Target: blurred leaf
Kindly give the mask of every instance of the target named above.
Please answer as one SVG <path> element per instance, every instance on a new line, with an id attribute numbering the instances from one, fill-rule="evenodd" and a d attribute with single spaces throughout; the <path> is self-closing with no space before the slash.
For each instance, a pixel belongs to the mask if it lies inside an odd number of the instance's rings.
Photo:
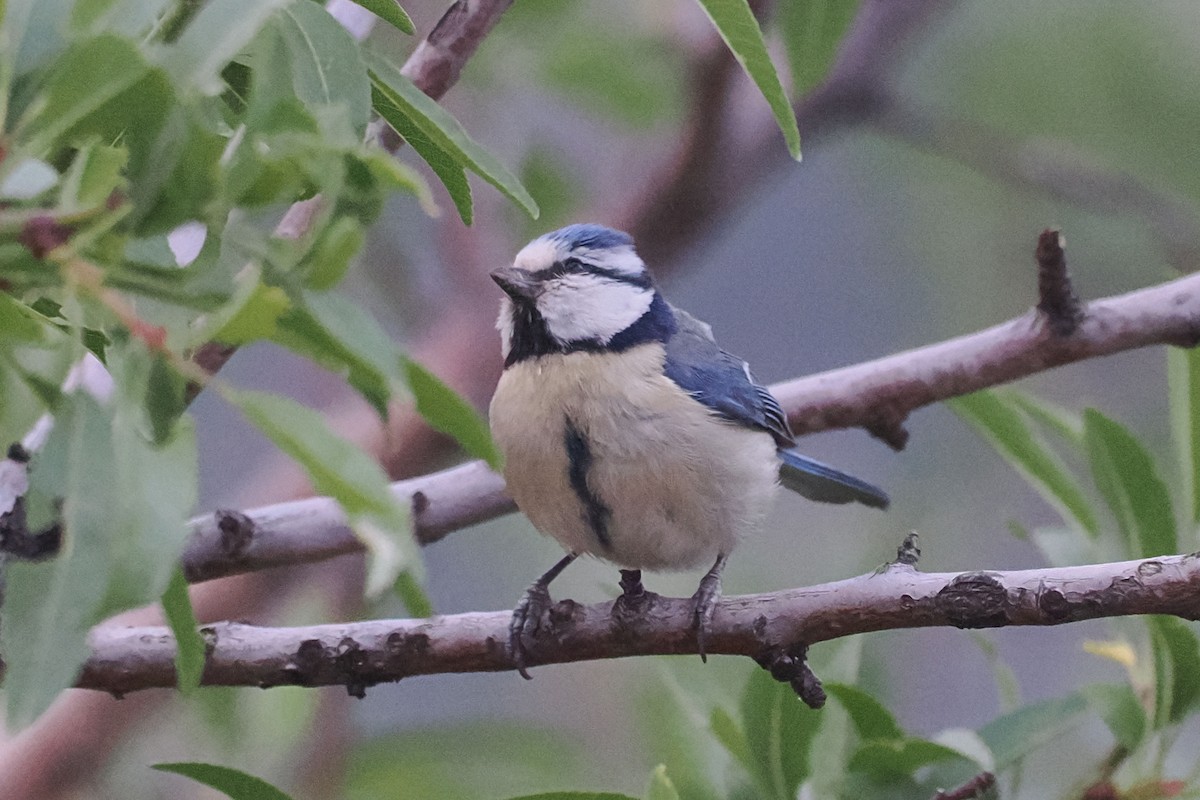
<path id="1" fill-rule="evenodd" d="M 1058 567 L 1083 564 L 1095 559 L 1095 541 L 1086 537 L 1078 527 L 1058 527 L 1048 526 L 1037 528 L 1029 534 L 1029 538 L 1050 566 Z"/>
<path id="2" fill-rule="evenodd" d="M 1081 692 L 1091 708 L 1104 720 L 1118 743 L 1131 752 L 1137 749 L 1144 737 L 1147 729 L 1146 711 L 1138 700 L 1132 688 L 1127 684 L 1094 684 L 1082 688 Z"/>
<path id="3" fill-rule="evenodd" d="M 1077 692 L 1058 699 L 1034 703 L 999 717 L 986 725 L 977 732 L 994 754 L 996 769 L 1001 770 L 1008 768 L 1031 752 L 1038 750 L 1066 730 L 1078 724 L 1087 708 L 1087 702 L 1081 694 Z"/>
<path id="4" fill-rule="evenodd" d="M 1200 349 L 1173 348 L 1168 348 L 1168 368 L 1169 392 L 1173 437 L 1177 447 L 1185 491 L 1189 500 L 1190 520 L 1195 523 L 1200 523 Z"/>
<path id="5" fill-rule="evenodd" d="M 903 739 L 905 734 L 891 713 L 880 702 L 858 687 L 840 683 L 825 683 L 825 688 L 828 694 L 838 700 L 847 711 L 860 738 L 867 741 L 876 739 L 895 740 Z"/>
<path id="6" fill-rule="evenodd" d="M 574 174 L 565 159 L 556 151 L 549 148 L 533 145 L 527 151 L 521 164 L 520 173 L 521 180 L 538 202 L 542 214 L 537 222 L 523 220 L 522 226 L 526 239 L 532 239 L 543 230 L 556 228 L 566 223 L 579 207 L 583 197 L 581 186 L 585 185 L 582 177 Z"/>
<path id="7" fill-rule="evenodd" d="M 520 183 L 497 159 L 470 138 L 455 118 L 422 92 L 393 65 L 377 55 L 368 53 L 367 60 L 376 97 L 386 102 L 376 102 L 376 109 L 390 122 L 387 106 L 405 117 L 440 149 L 460 164 L 476 173 L 535 218 L 539 215 L 537 204 Z"/>
<path id="8" fill-rule="evenodd" d="M 425 618 L 432 617 L 435 613 L 432 603 L 422 587 L 409 572 L 403 572 L 397 578 L 393 588 L 394 592 L 404 604 L 410 615 L 416 618 Z"/>
<path id="9" fill-rule="evenodd" d="M 1021 689 L 1013 669 L 1001 659 L 995 643 L 984 631 L 969 631 L 971 640 L 979 647 L 989 664 L 996 684 L 999 697 L 1001 711 L 1005 713 L 1015 710 L 1021 704 Z"/>
<path id="10" fill-rule="evenodd" d="M 838 47 L 859 9 L 860 0 L 793 0 L 780 5 L 777 11 L 779 26 L 786 48 L 796 93 L 802 95 L 818 85 L 824 78 L 833 62 Z"/>
<path id="11" fill-rule="evenodd" d="M 305 284 L 308 288 L 319 291 L 331 289 L 341 282 L 350 265 L 351 261 L 361 248 L 365 238 L 365 233 L 361 224 L 355 219 L 348 217 L 341 217 L 334 221 L 321 235 L 308 259 L 311 265 L 305 278 Z"/>
<path id="12" fill-rule="evenodd" d="M 396 0 L 352 0 L 357 4 L 368 10 L 406 34 L 415 34 L 415 28 L 409 16 Z"/>
<path id="13" fill-rule="evenodd" d="M 197 341 L 213 340 L 233 345 L 242 345 L 250 342 L 271 338 L 275 335 L 280 317 L 292 308 L 291 300 L 283 289 L 261 283 L 260 270 L 250 269 L 238 276 L 236 295 L 209 319 Z"/>
<path id="14" fill-rule="evenodd" d="M 403 358 L 403 365 L 408 386 L 415 399 L 418 412 L 434 429 L 454 437 L 470 455 L 483 460 L 497 473 L 503 469 L 502 457 L 492 440 L 487 422 L 480 413 L 457 393 L 419 363 L 409 358 Z"/>
<path id="15" fill-rule="evenodd" d="M 430 186 L 416 170 L 388 153 L 377 148 L 370 148 L 364 153 L 359 153 L 359 157 L 375 179 L 384 189 L 401 190 L 412 194 L 417 200 L 422 209 L 428 216 L 436 218 L 441 215 L 441 211 L 433 196 Z M 470 192 L 467 188 L 467 213 L 470 214 Z M 465 172 L 457 168 L 465 184 Z"/>
<path id="16" fill-rule="evenodd" d="M 308 0 L 293 0 L 271 19 L 282 39 L 288 56 L 288 69 L 295 94 L 310 110 L 325 107 L 337 109 L 361 137 L 370 118 L 371 104 L 371 89 L 359 45 L 340 23 L 321 6 Z M 379 0 L 378 5 L 388 5 L 399 10 L 392 0 Z"/>
<path id="17" fill-rule="evenodd" d="M 849 770 L 869 774 L 875 781 L 889 781 L 902 777 L 911 777 L 921 768 L 940 761 L 967 759 L 963 754 L 949 747 L 920 738 L 903 738 L 892 740 L 876 739 L 865 742 L 856 751 L 850 761 Z"/>
<path id="18" fill-rule="evenodd" d="M 107 202 L 111 196 L 124 182 L 122 174 L 128 160 L 128 152 L 122 147 L 107 146 L 94 142 L 79 149 L 64 177 L 59 204 L 67 211 L 77 211 L 95 207 Z"/>
<path id="19" fill-rule="evenodd" d="M 72 9 L 70 23 L 72 30 L 87 33 L 110 32 L 134 39 L 143 37 L 167 9 L 173 0 L 83 0 L 75 3 Z"/>
<path id="20" fill-rule="evenodd" d="M 761 775 L 759 765 L 750 750 L 750 746 L 745 733 L 737 722 L 720 706 L 713 708 L 710 718 L 710 729 L 714 736 L 734 759 L 752 777 L 757 777 Z M 765 790 L 769 788 L 765 784 L 761 787 Z"/>
<path id="21" fill-rule="evenodd" d="M 746 0 L 698 0 L 728 46 L 767 101 L 787 144 L 788 150 L 794 159 L 800 160 L 800 138 L 795 115 L 767 51 L 761 30 Z"/>
<path id="22" fill-rule="evenodd" d="M 373 406 L 381 417 L 386 417 L 388 402 L 396 388 L 403 384 L 400 353 L 396 345 L 370 314 L 359 305 L 339 293 L 305 291 L 300 294 L 303 307 L 281 317 L 274 339 L 325 364 L 341 362 L 348 368 L 347 379 Z"/>
<path id="23" fill-rule="evenodd" d="M 52 143 L 83 120 L 120 96 L 149 73 L 150 66 L 132 42 L 115 36 L 103 35 L 75 42 L 55 67 L 45 89 L 44 102 L 36 106 L 37 116 L 30 124 L 27 135 L 33 137 L 30 147 L 37 151 L 50 149 Z"/>
<path id="24" fill-rule="evenodd" d="M 225 66 L 253 40 L 275 12 L 292 0 L 211 0 L 204 4 L 179 37 L 163 54 L 162 61 L 181 84 L 192 86 L 207 94 L 216 94 L 222 86 L 220 75 Z"/>
<path id="25" fill-rule="evenodd" d="M 153 354 L 145 394 L 145 409 L 153 443 L 159 445 L 168 441 L 174 432 L 175 424 L 186 409 L 185 394 L 186 382 L 162 354 Z"/>
<path id="26" fill-rule="evenodd" d="M 346 775 L 347 785 L 342 795 L 348 800 L 376 800 L 395 796 L 401 786 L 405 797 L 445 800 L 474 800 L 528 794 L 546 786 L 573 780 L 572 776 L 581 775 L 583 745 L 577 737 L 564 736 L 562 731 L 532 724 L 500 723 L 484 719 L 473 723 L 442 727 L 427 725 L 410 731 L 369 739 L 352 749 Z"/>
<path id="27" fill-rule="evenodd" d="M 320 414 L 284 397 L 261 392 L 224 390 L 223 394 L 281 449 L 305 469 L 317 493 L 334 497 L 344 509 L 355 532 L 363 542 L 372 558 L 368 569 L 367 594 L 373 597 L 393 587 L 401 572 L 408 571 L 418 583 L 422 580 L 423 570 L 416 544 L 411 534 L 408 511 L 391 493 L 386 476 L 377 463 L 361 450 L 332 432 Z"/>
<path id="28" fill-rule="evenodd" d="M 661 764 L 654 769 L 644 800 L 680 800 L 680 796 L 671 780 L 668 776 L 666 766 Z"/>
<path id="29" fill-rule="evenodd" d="M 144 353 L 120 349 L 110 361 L 120 397 L 104 407 L 85 392 L 65 396 L 55 415 L 55 426 L 29 473 L 29 502 L 51 510 L 60 504 L 63 544 L 58 556 L 41 563 L 19 562 L 8 565 L 4 623 L 0 628 L 0 646 L 8 664 L 5 681 L 9 725 L 16 727 L 29 723 L 65 688 L 71 685 L 88 652 L 85 641 L 88 629 L 107 614 L 159 599 L 175 568 L 186 532 L 185 520 L 195 501 L 196 474 L 194 437 L 191 426 L 181 421 L 171 439 L 158 448 L 145 438 L 141 406 L 124 398 L 144 391 L 149 362 Z"/>
<path id="30" fill-rule="evenodd" d="M 439 146 L 428 136 L 405 114 L 388 100 L 385 94 L 373 86 L 372 91 L 372 101 L 377 112 L 413 149 L 428 165 L 445 187 L 464 224 L 471 225 L 473 220 L 472 195 L 463 165 Z"/>
<path id="31" fill-rule="evenodd" d="M 556 38 L 552 53 L 541 61 L 542 71 L 548 85 L 598 119 L 644 128 L 680 115 L 684 93 L 680 60 L 672 42 L 656 37 L 638 35 L 626 29 L 606 35 L 589 25 L 569 28 L 565 34 Z"/>
<path id="32" fill-rule="evenodd" d="M 1082 649 L 1089 654 L 1108 659 L 1117 663 L 1129 670 L 1133 670 L 1137 662 L 1137 658 L 1135 650 L 1128 642 L 1121 640 L 1100 641 L 1094 640 L 1087 640 L 1082 644 Z"/>
<path id="33" fill-rule="evenodd" d="M 152 769 L 181 775 L 219 791 L 234 800 L 291 800 L 288 795 L 261 779 L 232 768 L 210 764 L 195 762 L 181 762 L 179 763 L 163 763 L 152 765 Z"/>
<path id="34" fill-rule="evenodd" d="M 1080 415 L 1042 398 L 1023 391 L 1007 389 L 1001 392 L 1011 403 L 1033 421 L 1054 433 L 1082 453 L 1084 448 L 1083 435 L 1083 423 Z"/>
<path id="35" fill-rule="evenodd" d="M 724 764 L 720 747 L 705 724 L 709 716 L 709 709 L 696 685 L 686 677 L 689 665 L 673 660 L 669 664 L 665 659 L 658 661 L 657 680 L 642 683 L 638 688 L 633 704 L 637 727 L 647 746 L 646 755 L 652 761 L 667 765 L 677 791 L 684 800 L 718 800 L 724 796 L 713 787 L 713 773 Z"/>
<path id="36" fill-rule="evenodd" d="M 1185 623 L 1176 617 L 1155 615 L 1146 617 L 1152 636 L 1155 678 L 1155 727 L 1181 722 L 1200 701 L 1200 644 L 1194 631 Z"/>
<path id="37" fill-rule="evenodd" d="M 1176 525 L 1169 492 L 1160 478 L 1152 458 L 1139 441 L 1123 426 L 1094 409 L 1084 411 L 1084 434 L 1095 483 L 1111 509 L 1126 540 L 1130 557 L 1149 557 L 1177 553 Z"/>
<path id="38" fill-rule="evenodd" d="M 1097 519 L 1082 489 L 1055 454 L 1045 446 L 1029 428 L 1013 401 L 1006 394 L 989 391 L 982 391 L 947 401 L 949 406 L 995 448 L 998 453 L 1021 473 L 1031 485 L 1067 519 L 1073 520 L 1094 537 L 1100 531 Z"/>
<path id="39" fill-rule="evenodd" d="M 952 728 L 940 731 L 932 737 L 931 741 L 955 751 L 966 759 L 970 760 L 976 769 L 995 771 L 995 758 L 989 747 L 975 731 L 963 728 Z"/>
<path id="40" fill-rule="evenodd" d="M 799 786 L 809 774 L 809 749 L 820 724 L 820 713 L 803 704 L 789 685 L 776 681 L 765 670 L 759 669 L 753 672 L 743 694 L 741 711 L 742 723 L 751 757 L 752 775 L 776 800 L 792 800 Z"/>
<path id="41" fill-rule="evenodd" d="M 602 792 L 550 792 L 511 798 L 508 800 L 638 800 L 627 795 Z"/>
<path id="42" fill-rule="evenodd" d="M 162 598 L 162 609 L 176 642 L 175 668 L 177 680 L 176 685 L 179 690 L 186 693 L 199 687 L 205 664 L 206 644 L 198 629 L 198 623 L 188 593 L 187 582 L 181 568 L 177 568 Z"/>

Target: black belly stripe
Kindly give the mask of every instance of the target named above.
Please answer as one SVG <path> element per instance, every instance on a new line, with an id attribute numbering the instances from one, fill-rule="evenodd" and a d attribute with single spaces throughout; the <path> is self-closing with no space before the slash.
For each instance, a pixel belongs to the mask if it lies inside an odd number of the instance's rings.
<path id="1" fill-rule="evenodd" d="M 564 442 L 569 462 L 568 472 L 570 485 L 584 507 L 586 520 L 603 549 L 610 550 L 611 546 L 608 527 L 611 511 L 592 491 L 587 483 L 587 478 L 593 459 L 588 440 L 568 416 L 565 420 Z"/>

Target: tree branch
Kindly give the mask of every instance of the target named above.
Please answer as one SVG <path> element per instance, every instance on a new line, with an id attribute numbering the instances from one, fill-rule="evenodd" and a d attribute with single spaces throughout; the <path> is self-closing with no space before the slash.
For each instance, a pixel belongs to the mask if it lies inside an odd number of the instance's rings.
<path id="1" fill-rule="evenodd" d="M 1200 553 L 1066 568 L 955 573 L 921 573 L 908 564 L 892 564 L 878 572 L 806 588 L 724 598 L 719 603 L 706 644 L 709 654 L 746 655 L 762 662 L 795 648 L 850 635 L 885 630 L 935 626 L 966 628 L 1056 625 L 1088 619 L 1147 614 L 1165 614 L 1200 620 Z M 210 642 L 204 684 L 270 687 L 343 685 L 360 697 L 368 686 L 417 675 L 511 670 L 505 647 L 509 611 L 440 616 L 425 620 L 384 620 L 275 629 L 225 621 L 202 629 Z M 565 599 L 550 608 L 531 644 L 529 663 L 548 664 L 633 656 L 695 654 L 696 646 L 692 601 L 649 594 L 633 609 L 621 598 L 587 607 Z M 92 653 L 76 685 L 120 694 L 175 684 L 173 638 L 166 627 L 96 627 L 89 638 Z"/>
<path id="2" fill-rule="evenodd" d="M 901 423 L 911 412 L 926 405 L 1031 375 L 1064 364 L 1154 344 L 1193 346 L 1200 340 L 1200 275 L 1193 275 L 1146 289 L 1087 304 L 1074 332 L 1066 337 L 1055 333 L 1043 312 L 1035 310 L 1000 325 L 976 333 L 860 364 L 771 386 L 798 434 L 836 428 L 863 427 L 898 449 L 907 437 Z M 312 498 L 255 509 L 239 519 L 231 512 L 219 511 L 196 518 L 183 558 L 185 573 L 194 582 L 275 566 L 313 561 L 362 550 L 335 501 L 328 498 Z M 438 540 L 448 533 L 514 511 L 515 506 L 505 493 L 503 480 L 479 461 L 393 484 L 393 493 L 412 505 L 415 537 L 424 545 Z"/>

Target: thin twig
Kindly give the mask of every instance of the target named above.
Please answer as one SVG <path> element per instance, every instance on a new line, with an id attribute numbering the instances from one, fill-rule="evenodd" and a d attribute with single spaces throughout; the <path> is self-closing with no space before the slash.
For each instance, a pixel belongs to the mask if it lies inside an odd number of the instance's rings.
<path id="1" fill-rule="evenodd" d="M 1195 345 L 1200 338 L 1200 274 L 1088 304 L 1088 313 L 1072 336 L 1063 338 L 1048 330 L 1044 317 L 1035 311 L 983 331 L 876 360 L 771 386 L 798 434 L 838 428 L 863 427 L 899 446 L 896 433 L 909 413 L 924 406 L 1077 361 L 1154 344 Z M 361 543 L 352 535 L 338 506 L 330 498 L 313 498 L 246 511 L 253 527 L 236 538 L 236 547 L 220 527 L 223 511 L 194 519 L 183 561 L 189 580 L 198 581 L 274 566 L 314 561 L 361 550 Z M 392 485 L 394 494 L 412 504 L 415 536 L 423 544 L 434 542 L 453 531 L 514 511 L 501 479 L 478 461 Z"/>
<path id="2" fill-rule="evenodd" d="M 873 631 L 935 626 L 966 628 L 1056 625 L 1089 619 L 1146 614 L 1169 614 L 1192 620 L 1200 619 L 1200 553 L 1065 568 L 957 573 L 920 573 L 908 565 L 894 564 L 883 571 L 811 587 L 721 599 L 706 640 L 708 653 L 762 658 L 773 651 Z M 510 611 L 440 616 L 424 620 L 382 620 L 276 629 L 226 621 L 203 629 L 210 644 L 204 684 L 271 687 L 344 685 L 356 696 L 372 685 L 418 675 L 458 672 L 508 671 L 513 668 L 504 646 Z M 586 606 L 564 599 L 547 611 L 527 653 L 530 664 L 549 664 L 634 656 L 696 653 L 692 600 L 647 595 L 642 615 L 613 614 L 615 601 Z M 77 685 L 119 694 L 174 685 L 174 643 L 167 628 L 106 625 L 94 629 L 89 639 L 92 652 Z"/>

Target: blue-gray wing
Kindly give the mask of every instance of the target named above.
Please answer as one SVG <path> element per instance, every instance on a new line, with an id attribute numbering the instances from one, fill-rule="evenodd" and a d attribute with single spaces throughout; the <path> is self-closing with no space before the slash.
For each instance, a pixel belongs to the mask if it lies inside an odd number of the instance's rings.
<path id="1" fill-rule="evenodd" d="M 889 502 L 887 495 L 875 486 L 790 450 L 796 444 L 782 408 L 769 391 L 754 380 L 746 362 L 724 351 L 716 344 L 709 326 L 681 310 L 673 308 L 678 330 L 666 342 L 665 374 L 698 401 L 732 422 L 769 433 L 775 440 L 781 461 L 780 480 L 785 487 L 813 501 L 834 503 L 859 502 L 873 507 L 886 508 Z"/>
<path id="2" fill-rule="evenodd" d="M 673 309 L 678 329 L 666 342 L 665 374 L 697 400 L 730 421 L 770 433 L 780 447 L 794 446 L 794 439 L 783 411 L 774 397 L 753 379 L 746 362 L 722 350 L 713 339 L 710 327 L 680 309 Z"/>

